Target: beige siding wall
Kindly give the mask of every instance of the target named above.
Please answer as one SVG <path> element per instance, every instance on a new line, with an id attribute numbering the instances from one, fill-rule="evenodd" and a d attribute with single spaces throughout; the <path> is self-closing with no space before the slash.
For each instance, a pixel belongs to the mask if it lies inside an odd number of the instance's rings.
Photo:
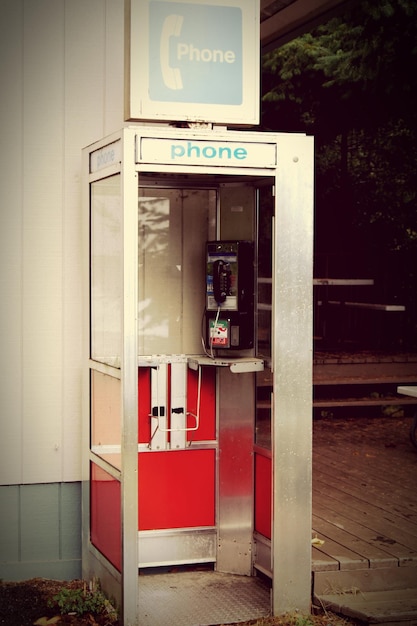
<path id="1" fill-rule="evenodd" d="M 81 479 L 81 363 L 83 338 L 81 288 L 83 265 L 81 254 L 81 148 L 123 126 L 123 0 L 0 0 L 0 82 L 1 88 L 0 109 L 1 131 L 0 167 L 0 295 L 1 299 L 0 372 L 0 482 L 4 484 L 74 481 Z"/>

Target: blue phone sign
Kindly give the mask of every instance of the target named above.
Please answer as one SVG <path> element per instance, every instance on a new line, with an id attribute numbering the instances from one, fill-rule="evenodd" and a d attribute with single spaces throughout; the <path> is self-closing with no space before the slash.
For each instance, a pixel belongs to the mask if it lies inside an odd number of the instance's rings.
<path id="1" fill-rule="evenodd" d="M 149 98 L 154 101 L 235 105 L 241 105 L 243 96 L 242 12 L 240 8 L 214 5 L 194 5 L 186 3 L 151 0 L 149 6 Z"/>

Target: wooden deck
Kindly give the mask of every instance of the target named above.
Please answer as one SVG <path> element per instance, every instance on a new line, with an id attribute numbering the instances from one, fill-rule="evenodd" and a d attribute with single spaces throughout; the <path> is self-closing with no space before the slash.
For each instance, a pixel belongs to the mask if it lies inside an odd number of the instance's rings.
<path id="1" fill-rule="evenodd" d="M 386 417 L 382 415 L 376 418 L 358 417 L 347 419 L 319 419 L 314 421 L 313 476 L 313 535 L 324 542 L 320 547 L 313 547 L 314 598 L 340 612 L 369 622 L 382 621 L 392 624 L 401 623 L 417 624 L 417 449 L 412 446 L 409 436 L 411 417 Z M 393 608 L 396 601 L 401 601 L 398 607 Z"/>
<path id="2" fill-rule="evenodd" d="M 361 351 L 363 352 L 343 353 L 315 352 L 313 367 L 314 400 L 313 404 L 314 408 L 375 406 L 387 406 L 411 404 L 417 404 L 417 399 L 398 395 L 397 386 L 403 384 L 417 384 L 417 354 L 413 353 L 387 352 L 377 352 Z"/>

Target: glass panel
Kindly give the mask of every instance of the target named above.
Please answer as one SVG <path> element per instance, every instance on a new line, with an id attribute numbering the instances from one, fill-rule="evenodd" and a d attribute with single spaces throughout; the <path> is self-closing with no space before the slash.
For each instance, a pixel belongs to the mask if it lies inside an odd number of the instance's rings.
<path id="1" fill-rule="evenodd" d="M 272 293 L 272 240 L 274 205 L 275 199 L 272 193 L 271 187 L 261 187 L 259 191 L 258 247 L 258 330 L 257 334 L 258 340 L 257 352 L 258 356 L 265 358 L 268 365 L 270 365 L 271 353 L 271 327 Z"/>
<path id="2" fill-rule="evenodd" d="M 271 500 L 272 488 L 272 465 L 270 456 L 264 456 L 264 454 L 254 454 L 255 479 L 255 499 L 254 530 L 271 539 L 272 502 Z"/>
<path id="3" fill-rule="evenodd" d="M 91 185 L 91 291 L 91 358 L 120 368 L 121 344 L 121 307 L 122 283 L 121 201 L 120 174 L 96 182 Z"/>
<path id="4" fill-rule="evenodd" d="M 138 342 L 140 355 L 163 354 L 192 354 L 201 353 L 201 330 L 205 301 L 205 242 L 215 236 L 216 190 L 140 189 L 138 217 L 139 242 L 138 277 L 139 283 Z"/>
<path id="5" fill-rule="evenodd" d="M 115 461 L 114 455 L 120 455 L 121 443 L 121 380 L 96 371 L 91 371 L 91 447 L 95 453 L 106 458 L 109 462 L 110 456 Z"/>
<path id="6" fill-rule="evenodd" d="M 256 422 L 255 441 L 257 445 L 270 449 L 271 445 L 271 399 L 273 380 L 270 367 L 271 363 L 272 331 L 272 240 L 274 207 L 275 199 L 272 193 L 271 187 L 262 187 L 259 191 L 258 252 L 258 293 L 257 342 L 257 356 L 265 359 L 265 370 L 256 375 L 257 390 L 256 395 Z"/>
<path id="7" fill-rule="evenodd" d="M 91 541 L 100 552 L 121 572 L 121 483 L 94 463 L 91 463 L 90 524 L 90 529 Z"/>

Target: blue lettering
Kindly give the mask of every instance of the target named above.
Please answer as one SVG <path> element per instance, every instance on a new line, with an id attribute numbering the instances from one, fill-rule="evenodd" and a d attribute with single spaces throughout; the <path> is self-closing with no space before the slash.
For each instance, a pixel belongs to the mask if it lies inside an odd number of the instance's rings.
<path id="1" fill-rule="evenodd" d="M 229 147 L 220 147 L 219 150 L 219 157 L 222 158 L 224 153 L 226 154 L 226 157 L 230 159 L 232 155 L 231 148 Z"/>
<path id="2" fill-rule="evenodd" d="M 242 147 L 236 147 L 233 150 L 231 146 L 227 145 L 216 147 L 215 145 L 203 144 L 203 147 L 197 143 L 193 143 L 192 141 L 188 141 L 186 145 L 180 144 L 171 144 L 171 159 L 174 160 L 179 158 L 196 159 L 204 158 L 205 159 L 225 159 L 229 160 L 233 159 L 242 160 L 246 159 L 248 155 L 246 148 Z"/>
<path id="3" fill-rule="evenodd" d="M 172 145 L 171 148 L 171 158 L 174 159 L 177 157 L 183 157 L 185 153 L 185 149 L 183 146 L 179 145 Z"/>
<path id="4" fill-rule="evenodd" d="M 195 145 L 193 146 L 191 142 L 188 142 L 187 147 L 187 155 L 188 157 L 192 157 L 192 152 L 195 151 L 195 155 L 197 159 L 198 158 L 200 157 L 200 149 L 199 147 Z"/>
<path id="5" fill-rule="evenodd" d="M 212 146 L 208 146 L 204 147 L 202 152 L 204 157 L 208 158 L 212 158 L 216 156 L 217 152 L 215 148 Z"/>
<path id="6" fill-rule="evenodd" d="M 246 158 L 247 156 L 247 150 L 244 148 L 236 148 L 234 152 L 234 154 L 235 158 L 241 160 Z"/>

